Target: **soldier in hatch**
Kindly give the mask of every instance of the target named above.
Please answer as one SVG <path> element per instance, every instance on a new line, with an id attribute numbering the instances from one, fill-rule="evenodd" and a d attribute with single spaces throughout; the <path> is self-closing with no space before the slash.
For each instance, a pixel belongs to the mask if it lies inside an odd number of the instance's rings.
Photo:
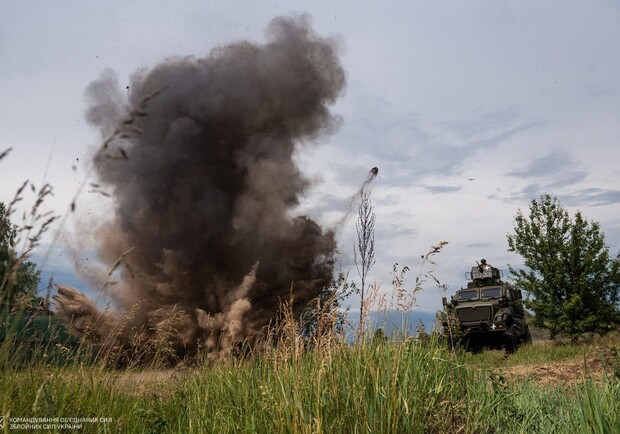
<path id="1" fill-rule="evenodd" d="M 481 259 L 479 269 L 480 267 L 480 271 L 491 270 L 492 266 L 491 265 L 487 263 L 486 259 Z"/>

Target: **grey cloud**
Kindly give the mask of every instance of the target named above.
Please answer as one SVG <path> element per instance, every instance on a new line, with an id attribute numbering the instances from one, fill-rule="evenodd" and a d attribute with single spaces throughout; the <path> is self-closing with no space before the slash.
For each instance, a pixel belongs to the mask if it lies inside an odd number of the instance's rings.
<path id="1" fill-rule="evenodd" d="M 471 244 L 467 244 L 465 247 L 469 248 L 480 249 L 485 249 L 493 246 L 493 244 L 489 243 L 469 243 Z"/>
<path id="2" fill-rule="evenodd" d="M 446 193 L 453 193 L 461 190 L 463 186 L 429 186 L 423 185 L 422 188 L 431 193 L 437 194 Z"/>
<path id="3" fill-rule="evenodd" d="M 419 231 L 415 228 L 402 226 L 394 224 L 390 224 L 383 226 L 378 226 L 376 230 L 375 237 L 378 240 L 380 240 L 385 243 L 387 241 L 401 238 L 405 237 L 414 238 Z"/>
<path id="4" fill-rule="evenodd" d="M 327 194 L 319 197 L 317 205 L 313 206 L 314 210 L 321 213 L 334 212 L 342 212 L 346 211 L 347 203 L 347 199 L 344 195 L 342 196 L 338 196 L 331 194 Z"/>
<path id="5" fill-rule="evenodd" d="M 507 175 L 521 178 L 542 177 L 553 175 L 560 171 L 576 166 L 576 161 L 566 153 L 557 149 L 548 154 L 533 160 L 524 169 L 509 171 Z"/>
<path id="6" fill-rule="evenodd" d="M 449 131 L 460 136 L 463 140 L 468 140 L 477 135 L 498 128 L 503 128 L 506 124 L 520 120 L 516 106 L 506 106 L 490 112 L 484 113 L 477 118 L 462 119 L 443 122 L 440 125 Z"/>
<path id="7" fill-rule="evenodd" d="M 593 99 L 597 99 L 607 95 L 612 91 L 604 86 L 598 83 L 588 83 L 582 86 L 582 90 L 584 94 L 588 98 Z"/>
<path id="8" fill-rule="evenodd" d="M 557 189 L 571 185 L 577 184 L 585 179 L 588 173 L 584 171 L 578 171 L 571 174 L 566 174 L 558 180 L 547 185 L 547 188 L 551 190 L 553 189 Z"/>
<path id="9" fill-rule="evenodd" d="M 461 145 L 450 145 L 438 142 L 428 143 L 424 147 L 420 147 L 418 152 L 412 156 L 410 161 L 399 161 L 397 165 L 409 164 L 412 168 L 407 177 L 397 177 L 390 183 L 394 185 L 411 185 L 413 180 L 419 180 L 429 175 L 439 173 L 451 175 L 457 174 L 462 167 L 472 158 L 479 157 L 480 152 L 488 152 L 520 133 L 541 126 L 545 123 L 536 121 L 509 128 L 485 138 L 481 138 Z"/>
<path id="10" fill-rule="evenodd" d="M 469 143 L 467 146 L 470 150 L 472 148 L 475 150 L 489 150 L 495 148 L 504 142 L 521 133 L 530 130 L 543 127 L 548 123 L 545 121 L 529 121 L 513 127 L 506 129 L 487 138 L 480 139 Z"/>
<path id="11" fill-rule="evenodd" d="M 605 235 L 607 245 L 613 247 L 609 250 L 611 254 L 615 255 L 619 253 L 620 241 L 620 219 L 614 219 L 607 222 L 603 228 Z"/>
<path id="12" fill-rule="evenodd" d="M 368 156 L 368 160 L 380 168 L 380 177 L 386 183 L 393 186 L 408 186 L 417 185 L 427 176 L 440 173 L 447 175 L 458 174 L 471 158 L 479 158 L 481 153 L 489 152 L 519 134 L 546 125 L 545 121 L 527 119 L 520 115 L 514 105 L 475 115 L 471 118 L 445 122 L 434 125 L 424 125 L 415 114 L 398 112 L 383 98 L 365 94 L 364 88 L 356 91 L 363 96 L 357 98 L 349 112 L 343 114 L 345 121 L 338 135 L 338 141 L 344 145 L 339 145 L 341 151 L 359 156 Z M 336 170 L 342 182 L 354 184 L 350 180 L 355 178 L 359 169 L 342 160 L 335 160 L 327 164 Z M 444 138 L 446 130 L 455 136 L 455 141 Z M 440 132 L 433 131 L 439 126 Z M 440 193 L 447 190 L 435 190 Z"/>
<path id="13" fill-rule="evenodd" d="M 507 203 L 519 202 L 528 201 L 539 196 L 547 191 L 544 187 L 537 183 L 532 183 L 527 185 L 519 191 L 515 192 L 499 192 L 487 195 L 488 199 L 496 200 L 500 200 Z"/>
<path id="14" fill-rule="evenodd" d="M 567 205 L 576 206 L 600 206 L 620 203 L 620 190 L 616 190 L 596 188 L 590 188 L 581 190 L 569 195 L 560 196 L 560 200 Z"/>
<path id="15" fill-rule="evenodd" d="M 537 181 L 530 183 L 517 192 L 490 195 L 489 198 L 502 199 L 507 202 L 526 201 L 536 197 L 545 192 L 553 192 L 560 189 L 577 184 L 585 179 L 588 173 L 584 170 L 580 170 L 580 163 L 570 154 L 559 149 L 555 149 L 547 154 L 532 160 L 523 167 L 508 172 L 506 175 L 526 180 L 530 179 Z"/>
<path id="16" fill-rule="evenodd" d="M 400 204 L 402 200 L 400 197 L 393 195 L 387 195 L 389 196 L 381 197 L 376 197 L 375 202 L 378 206 L 389 206 L 396 205 Z"/>
<path id="17" fill-rule="evenodd" d="M 420 147 L 418 152 L 412 158 L 415 162 L 417 179 L 421 179 L 427 175 L 440 172 L 446 174 L 454 175 L 472 158 L 479 157 L 480 153 L 490 151 L 508 140 L 521 133 L 533 129 L 542 127 L 547 123 L 543 121 L 532 121 L 522 122 L 517 125 L 507 127 L 501 126 L 499 120 L 496 124 L 496 131 L 491 131 L 483 137 L 479 137 L 458 145 L 435 142 L 427 143 L 424 148 Z M 478 120 L 474 119 L 470 122 L 472 130 L 477 124 Z M 485 117 L 480 122 L 484 125 L 489 125 Z M 505 115 L 506 122 L 511 122 L 509 116 Z M 485 129 L 481 128 L 480 133 Z"/>
<path id="18" fill-rule="evenodd" d="M 616 204 L 620 203 L 620 190 L 593 188 L 588 188 L 565 194 L 556 194 L 563 204 L 569 206 L 590 206 L 590 207 Z M 549 192 L 553 193 L 549 186 L 533 183 L 526 186 L 518 192 L 506 193 L 496 193 L 486 196 L 490 199 L 499 199 L 508 203 L 529 201 L 538 197 L 542 194 Z"/>
<path id="19" fill-rule="evenodd" d="M 430 142 L 431 138 L 422 128 L 415 117 L 392 114 L 388 114 L 384 117 L 379 116 L 374 118 L 369 117 L 365 114 L 355 113 L 353 118 L 348 118 L 341 129 L 339 136 L 343 138 L 343 142 L 351 143 L 352 151 L 358 154 L 367 154 L 381 161 L 394 161 L 411 162 L 412 158 L 411 151 L 419 146 L 423 146 Z M 376 108 L 368 112 L 376 114 Z"/>

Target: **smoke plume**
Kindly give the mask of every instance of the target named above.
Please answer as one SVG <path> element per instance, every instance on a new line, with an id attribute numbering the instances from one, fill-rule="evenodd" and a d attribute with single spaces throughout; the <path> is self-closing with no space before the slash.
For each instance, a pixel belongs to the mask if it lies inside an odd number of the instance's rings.
<path id="1" fill-rule="evenodd" d="M 365 180 L 354 194 L 349 197 L 345 211 L 344 215 L 340 219 L 336 224 L 334 230 L 337 232 L 341 230 L 345 223 L 354 211 L 356 205 L 359 205 L 364 190 L 368 188 L 370 184 L 377 176 L 379 171 L 378 167 L 373 167 L 368 173 L 366 180 Z"/>
<path id="2" fill-rule="evenodd" d="M 111 137 L 93 160 L 101 184 L 114 196 L 115 216 L 94 231 L 100 257 L 108 266 L 116 263 L 119 282 L 109 288 L 116 311 L 104 312 L 73 288 L 61 287 L 57 298 L 57 313 L 71 323 L 74 333 L 130 350 L 147 348 L 160 338 L 171 344 L 174 360 L 193 355 L 203 347 L 212 359 L 227 355 L 243 340 L 250 340 L 276 317 L 280 300 L 288 300 L 292 292 L 294 309 L 297 313 L 331 281 L 335 240 L 333 231 L 325 231 L 309 217 L 292 215 L 309 184 L 292 159 L 296 148 L 336 131 L 340 121 L 327 109 L 343 91 L 346 77 L 338 59 L 335 40 L 316 36 L 305 17 L 275 18 L 266 29 L 266 44 L 242 42 L 213 49 L 206 59 L 192 57 L 169 59 L 148 71 L 139 70 L 131 78 L 128 101 L 110 70 L 88 86 L 88 121 L 100 129 L 104 138 Z"/>

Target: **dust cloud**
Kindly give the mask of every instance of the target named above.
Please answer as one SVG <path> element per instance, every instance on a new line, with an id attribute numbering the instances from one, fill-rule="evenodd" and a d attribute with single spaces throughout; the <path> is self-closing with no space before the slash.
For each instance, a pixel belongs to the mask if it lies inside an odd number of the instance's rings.
<path id="1" fill-rule="evenodd" d="M 343 92 L 346 77 L 338 57 L 337 40 L 318 36 L 311 27 L 307 16 L 275 18 L 266 28 L 266 43 L 242 42 L 214 48 L 206 58 L 189 57 L 169 59 L 151 69 L 135 72 L 125 93 L 113 71 L 107 71 L 87 87 L 87 121 L 100 129 L 103 138 L 112 137 L 92 160 L 101 186 L 113 196 L 114 216 L 94 230 L 99 258 L 111 268 L 106 278 L 119 280 L 107 288 L 114 309 L 104 311 L 75 289 L 60 285 L 55 312 L 69 323 L 72 332 L 94 342 L 105 342 L 129 355 L 139 352 L 146 357 L 157 351 L 157 342 L 166 341 L 172 362 L 196 355 L 203 348 L 211 359 L 228 356 L 242 342 L 250 342 L 276 317 L 280 302 L 293 296 L 293 310 L 298 313 L 332 281 L 336 235 L 306 216 L 293 214 L 298 202 L 310 185 L 292 159 L 298 146 L 307 146 L 336 131 L 341 120 L 327 109 Z"/>

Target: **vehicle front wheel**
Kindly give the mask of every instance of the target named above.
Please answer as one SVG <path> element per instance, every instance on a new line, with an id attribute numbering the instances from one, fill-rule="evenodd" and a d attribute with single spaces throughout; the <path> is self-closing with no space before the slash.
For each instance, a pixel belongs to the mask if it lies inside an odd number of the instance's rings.
<path id="1" fill-rule="evenodd" d="M 505 331 L 503 336 L 504 346 L 506 354 L 511 354 L 515 352 L 518 348 L 519 344 L 519 340 L 516 328 L 517 327 L 513 324 Z"/>

